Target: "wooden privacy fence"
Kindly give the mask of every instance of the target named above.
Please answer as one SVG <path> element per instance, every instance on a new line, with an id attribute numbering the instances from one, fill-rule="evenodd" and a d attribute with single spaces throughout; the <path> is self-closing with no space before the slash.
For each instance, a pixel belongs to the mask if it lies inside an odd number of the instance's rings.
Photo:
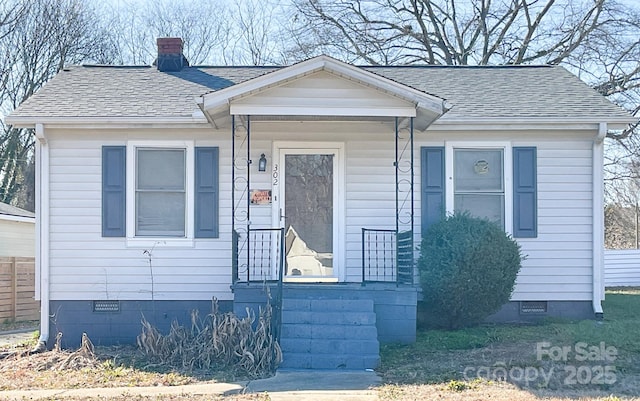
<path id="1" fill-rule="evenodd" d="M 40 305 L 39 301 L 34 301 L 35 289 L 35 262 L 34 258 L 22 257 L 0 257 L 0 320 L 13 319 L 17 321 L 24 320 L 35 320 L 39 318 Z"/>
<path id="2" fill-rule="evenodd" d="M 605 250 L 604 255 L 604 266 L 605 286 L 609 287 L 618 286 L 640 286 L 640 250 L 633 249 L 631 250 Z"/>

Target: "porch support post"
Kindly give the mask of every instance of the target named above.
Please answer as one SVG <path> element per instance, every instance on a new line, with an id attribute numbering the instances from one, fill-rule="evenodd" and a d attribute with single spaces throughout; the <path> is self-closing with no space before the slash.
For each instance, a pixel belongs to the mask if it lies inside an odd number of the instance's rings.
<path id="1" fill-rule="evenodd" d="M 239 239 L 235 227 L 236 223 L 235 190 L 235 177 L 236 173 L 235 168 L 235 115 L 231 115 L 231 140 L 232 138 L 231 147 L 232 147 L 231 152 L 232 155 L 231 160 L 232 164 L 231 173 L 232 177 L 231 178 L 231 206 L 232 210 L 231 217 L 232 239 L 232 284 L 239 280 L 239 270 L 238 261 L 239 253 L 238 245 Z"/>
<path id="2" fill-rule="evenodd" d="M 244 124 L 244 130 L 238 129 L 236 116 L 232 114 L 232 186 L 231 190 L 232 212 L 232 216 L 233 258 L 232 265 L 234 280 L 239 279 L 240 274 L 246 272 L 246 281 L 250 281 L 249 251 L 250 251 L 249 231 L 250 225 L 250 167 L 251 163 L 250 154 L 250 116 L 246 116 L 246 121 Z M 246 151 L 242 148 L 246 146 Z"/>
<path id="3" fill-rule="evenodd" d="M 399 188 L 399 134 L 399 121 L 398 117 L 395 117 L 395 159 L 394 163 L 395 169 L 395 181 L 396 187 L 395 196 L 396 230 L 396 234 L 400 233 L 399 232 L 400 219 Z"/>
<path id="4" fill-rule="evenodd" d="M 414 248 L 413 244 L 414 220 L 414 118 L 409 118 L 408 123 L 400 124 L 399 117 L 395 117 L 395 142 L 396 152 L 395 156 L 396 190 L 396 279 L 397 283 L 412 284 L 414 273 Z"/>
<path id="5" fill-rule="evenodd" d="M 250 227 L 251 223 L 250 218 L 250 172 L 252 163 L 250 149 L 251 151 L 251 126 L 250 115 L 246 115 L 246 158 L 247 162 L 246 169 L 246 204 L 245 202 L 246 210 L 246 223 L 247 243 L 246 241 L 247 257 L 246 261 L 247 269 L 247 282 L 251 281 L 250 280 L 250 247 L 251 243 L 250 238 Z"/>
<path id="6" fill-rule="evenodd" d="M 410 230 L 413 235 L 414 231 L 414 226 L 415 220 L 414 222 L 415 211 L 414 207 L 415 203 L 414 199 L 415 195 L 414 190 L 414 133 L 414 117 L 411 117 L 410 122 L 410 154 L 411 162 L 410 166 L 411 172 L 410 182 L 411 192 L 410 190 L 411 196 L 411 206 L 410 204 L 411 211 L 410 220 L 411 218 L 410 226 Z"/>

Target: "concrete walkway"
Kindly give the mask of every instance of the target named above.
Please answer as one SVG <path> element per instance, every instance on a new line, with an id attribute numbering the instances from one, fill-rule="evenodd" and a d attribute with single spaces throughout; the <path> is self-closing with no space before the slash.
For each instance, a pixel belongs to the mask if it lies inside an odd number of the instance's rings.
<path id="1" fill-rule="evenodd" d="M 103 388 L 60 389 L 42 390 L 22 390 L 0 391 L 0 400 L 42 400 L 89 397 L 95 397 L 99 395 L 101 399 L 108 399 L 125 395 L 129 397 L 142 396 L 152 397 L 160 395 L 225 396 L 241 393 L 267 393 L 272 401 L 338 400 L 355 401 L 373 401 L 378 399 L 374 387 L 380 383 L 380 379 L 374 372 L 364 371 L 328 371 L 318 370 L 294 371 L 284 370 L 277 372 L 275 376 L 270 378 L 240 383 L 208 383 L 177 386 Z"/>
<path id="2" fill-rule="evenodd" d="M 289 370 L 281 369 L 271 378 L 235 383 L 206 383 L 175 386 L 96 388 L 22 390 L 0 391 L 0 400 L 44 400 L 88 397 L 113 398 L 125 395 L 130 397 L 141 396 L 151 397 L 161 395 L 224 396 L 242 393 L 267 393 L 272 401 L 327 401 L 331 400 L 358 401 L 373 401 L 378 399 L 375 389 L 382 380 L 372 371 L 327 370 Z M 35 328 L 0 332 L 0 345 L 14 344 L 29 339 Z"/>
<path id="3" fill-rule="evenodd" d="M 272 401 L 305 401 L 320 400 L 373 401 L 378 399 L 375 389 L 381 382 L 380 378 L 374 371 L 316 370 L 278 370 L 276 375 L 270 378 L 252 381 L 247 384 L 245 391 L 249 393 L 267 393 Z"/>
<path id="4" fill-rule="evenodd" d="M 30 328 L 20 329 L 15 330 L 5 331 L 0 331 L 0 346 L 3 346 L 17 344 L 21 342 L 26 341 L 32 338 L 34 331 L 38 329 L 38 327 L 34 327 Z"/>

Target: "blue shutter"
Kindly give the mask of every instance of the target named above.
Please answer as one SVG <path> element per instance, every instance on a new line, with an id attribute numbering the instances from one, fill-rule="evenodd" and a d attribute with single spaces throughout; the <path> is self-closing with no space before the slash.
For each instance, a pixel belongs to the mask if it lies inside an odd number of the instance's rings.
<path id="1" fill-rule="evenodd" d="M 197 238 L 217 238 L 219 234 L 218 223 L 218 184 L 218 162 L 219 152 L 217 147 L 197 147 L 195 150 L 195 231 L 194 236 Z"/>
<path id="2" fill-rule="evenodd" d="M 102 151 L 102 237 L 124 237 L 126 232 L 126 146 L 103 146 Z"/>
<path id="3" fill-rule="evenodd" d="M 523 238 L 533 238 L 537 237 L 537 174 L 536 147 L 513 147 L 513 172 L 514 176 L 513 211 L 513 236 Z"/>
<path id="4" fill-rule="evenodd" d="M 421 199 L 422 233 L 424 234 L 430 225 L 443 219 L 445 215 L 445 147 L 423 147 L 421 150 Z"/>

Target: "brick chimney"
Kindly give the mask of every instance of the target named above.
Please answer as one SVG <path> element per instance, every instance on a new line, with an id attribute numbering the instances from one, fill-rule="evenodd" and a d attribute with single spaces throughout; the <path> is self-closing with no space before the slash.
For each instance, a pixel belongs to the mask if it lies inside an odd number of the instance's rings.
<path id="1" fill-rule="evenodd" d="M 156 64 L 159 71 L 166 72 L 174 72 L 179 71 L 184 67 L 190 64 L 183 54 L 183 42 L 181 38 L 170 38 L 166 37 L 164 38 L 157 38 L 158 55 L 157 57 Z"/>

